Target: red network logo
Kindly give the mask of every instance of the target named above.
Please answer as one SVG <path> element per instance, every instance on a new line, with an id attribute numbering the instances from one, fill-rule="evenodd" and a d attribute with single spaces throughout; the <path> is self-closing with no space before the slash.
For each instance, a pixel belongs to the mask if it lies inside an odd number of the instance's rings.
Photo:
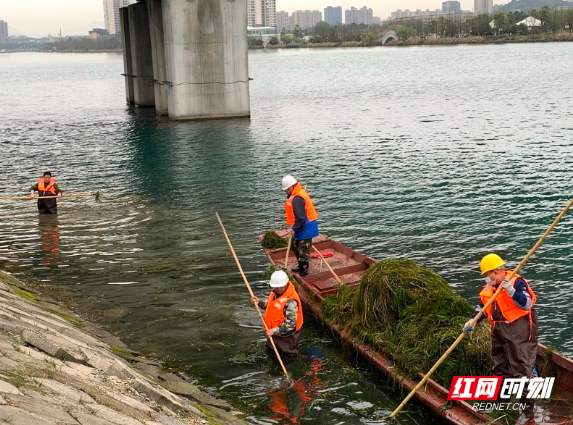
<path id="1" fill-rule="evenodd" d="M 497 400 L 503 378 L 499 376 L 454 376 L 452 382 L 448 396 L 448 400 Z"/>
<path id="2" fill-rule="evenodd" d="M 498 395 L 500 399 L 511 399 L 512 395 L 521 400 L 522 395 L 529 399 L 546 399 L 550 398 L 555 379 L 554 377 L 518 378 L 508 378 L 504 380 L 499 376 L 454 376 L 448 396 L 448 400 L 498 400 Z"/>

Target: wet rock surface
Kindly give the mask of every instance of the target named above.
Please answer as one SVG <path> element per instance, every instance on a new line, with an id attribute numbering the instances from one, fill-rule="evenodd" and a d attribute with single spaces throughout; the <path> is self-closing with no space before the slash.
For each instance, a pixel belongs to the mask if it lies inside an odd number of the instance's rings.
<path id="1" fill-rule="evenodd" d="M 201 391 L 185 376 L 161 371 L 159 363 L 139 357 L 138 353 L 130 350 L 117 338 L 95 326 L 60 310 L 52 304 L 40 301 L 29 293 L 23 284 L 8 274 L 0 271 L 0 421 L 16 425 L 121 425 L 242 424 L 247 423 L 233 412 L 229 404 Z"/>

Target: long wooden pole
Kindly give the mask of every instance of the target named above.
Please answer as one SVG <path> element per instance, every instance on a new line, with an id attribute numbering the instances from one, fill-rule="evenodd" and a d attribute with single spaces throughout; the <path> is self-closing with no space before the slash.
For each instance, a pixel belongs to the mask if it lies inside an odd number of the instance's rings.
<path id="1" fill-rule="evenodd" d="M 289 257 L 291 246 L 293 236 L 292 233 L 291 233 L 289 237 L 288 242 L 286 254 L 284 264 L 284 268 L 288 273 L 288 265 Z"/>
<path id="2" fill-rule="evenodd" d="M 236 254 L 222 222 L 217 212 L 215 212 L 216 216 L 223 231 L 226 240 L 229 246 L 245 284 L 252 299 L 255 296 L 247 279 Z M 272 337 L 268 337 L 270 341 L 274 351 L 280 364 L 286 377 L 289 378 L 289 376 Z M 264 326 L 265 330 L 269 330 L 269 329 L 263 317 L 259 307 L 255 304 L 256 309 L 261 320 Z"/>
<path id="3" fill-rule="evenodd" d="M 450 347 L 423 378 L 412 390 L 404 400 L 394 411 L 389 417 L 395 417 L 417 391 L 422 387 L 432 374 L 449 355 L 467 334 L 463 332 L 460 335 Z M 510 274 L 507 278 L 511 280 L 513 277 L 529 259 L 561 219 L 571 207 L 573 204 L 573 199 L 571 199 L 565 208 L 561 212 L 534 246 L 522 260 L 519 264 Z M 503 289 L 501 284 L 493 296 L 484 306 L 472 321 L 470 322 L 470 326 L 474 326 L 485 311 L 496 299 Z"/>
<path id="4" fill-rule="evenodd" d="M 63 198 L 86 197 L 97 196 L 97 193 L 77 193 L 79 194 L 62 195 L 61 197 L 55 196 L 49 196 L 41 197 L 33 196 L 35 197 L 25 196 L 2 197 L 0 197 L 0 199 L 7 200 L 21 200 L 44 199 L 52 199 L 56 198 L 59 199 Z"/>
<path id="5" fill-rule="evenodd" d="M 315 251 L 319 256 L 330 271 L 334 277 L 338 282 L 341 287 L 344 284 L 326 260 L 320 251 L 313 245 L 313 248 Z"/>

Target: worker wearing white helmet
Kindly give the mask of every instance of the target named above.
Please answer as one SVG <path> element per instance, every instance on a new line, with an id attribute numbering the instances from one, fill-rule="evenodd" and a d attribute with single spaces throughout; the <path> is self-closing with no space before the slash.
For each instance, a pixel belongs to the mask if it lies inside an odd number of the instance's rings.
<path id="1" fill-rule="evenodd" d="M 282 180 L 282 189 L 287 193 L 287 199 L 285 203 L 285 210 L 287 225 L 292 229 L 293 235 L 293 251 L 298 261 L 298 266 L 292 268 L 292 272 L 299 272 L 301 277 L 308 275 L 310 257 L 312 248 L 312 238 L 319 236 L 318 221 L 317 223 L 318 214 L 308 193 L 304 190 L 299 182 L 291 175 L 287 175 Z"/>
<path id="2" fill-rule="evenodd" d="M 293 285 L 284 271 L 280 270 L 273 273 L 269 283 L 272 290 L 266 302 L 256 297 L 251 298 L 252 303 L 259 305 L 260 308 L 265 309 L 265 315 L 264 319 L 268 329 L 267 334 L 268 339 L 266 346 L 269 351 L 273 351 L 269 338 L 272 338 L 280 354 L 289 357 L 299 357 L 299 342 L 303 320 L 302 305 L 299 297 Z"/>

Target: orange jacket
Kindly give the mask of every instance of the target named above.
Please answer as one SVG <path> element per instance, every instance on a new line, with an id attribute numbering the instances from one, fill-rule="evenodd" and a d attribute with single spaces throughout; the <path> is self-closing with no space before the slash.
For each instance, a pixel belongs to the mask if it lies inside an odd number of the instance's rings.
<path id="1" fill-rule="evenodd" d="M 56 180 L 52 178 L 50 178 L 50 183 L 46 186 L 45 187 L 44 177 L 40 178 L 37 184 L 38 192 L 41 192 L 41 195 L 44 196 L 46 195 L 46 191 L 53 195 L 56 195 L 57 193 L 55 189 Z"/>
<path id="2" fill-rule="evenodd" d="M 302 305 L 299 297 L 292 283 L 288 281 L 286 290 L 279 298 L 275 299 L 275 293 L 271 292 L 268 299 L 264 320 L 269 329 L 273 329 L 283 324 L 286 318 L 284 312 L 287 301 L 293 299 L 297 301 L 298 307 L 296 330 L 298 330 L 302 327 L 303 321 Z"/>
<path id="3" fill-rule="evenodd" d="M 302 187 L 300 183 L 296 183 L 293 191 L 286 201 L 285 204 L 285 209 L 287 225 L 291 227 L 295 224 L 295 219 L 293 207 L 292 203 L 294 196 L 299 196 L 303 198 L 305 202 L 306 213 L 308 221 L 313 221 L 317 219 L 318 215 L 312 201 L 310 197 L 307 193 Z"/>
<path id="4" fill-rule="evenodd" d="M 504 289 L 496 299 L 494 305 L 496 302 L 503 316 L 510 323 L 524 316 L 529 315 L 531 320 L 531 310 L 523 310 L 516 306 L 513 300 Z M 484 305 L 492 298 L 495 291 L 493 286 L 486 284 L 479 295 L 481 300 Z M 524 280 L 528 291 L 531 297 L 531 306 L 535 305 L 537 298 L 530 286 L 528 282 L 516 273 L 511 280 L 511 284 L 515 287 L 515 282 L 520 278 Z M 486 310 L 488 318 L 493 325 L 495 321 L 492 315 L 492 303 Z M 507 270 L 506 275 L 510 272 Z"/>

